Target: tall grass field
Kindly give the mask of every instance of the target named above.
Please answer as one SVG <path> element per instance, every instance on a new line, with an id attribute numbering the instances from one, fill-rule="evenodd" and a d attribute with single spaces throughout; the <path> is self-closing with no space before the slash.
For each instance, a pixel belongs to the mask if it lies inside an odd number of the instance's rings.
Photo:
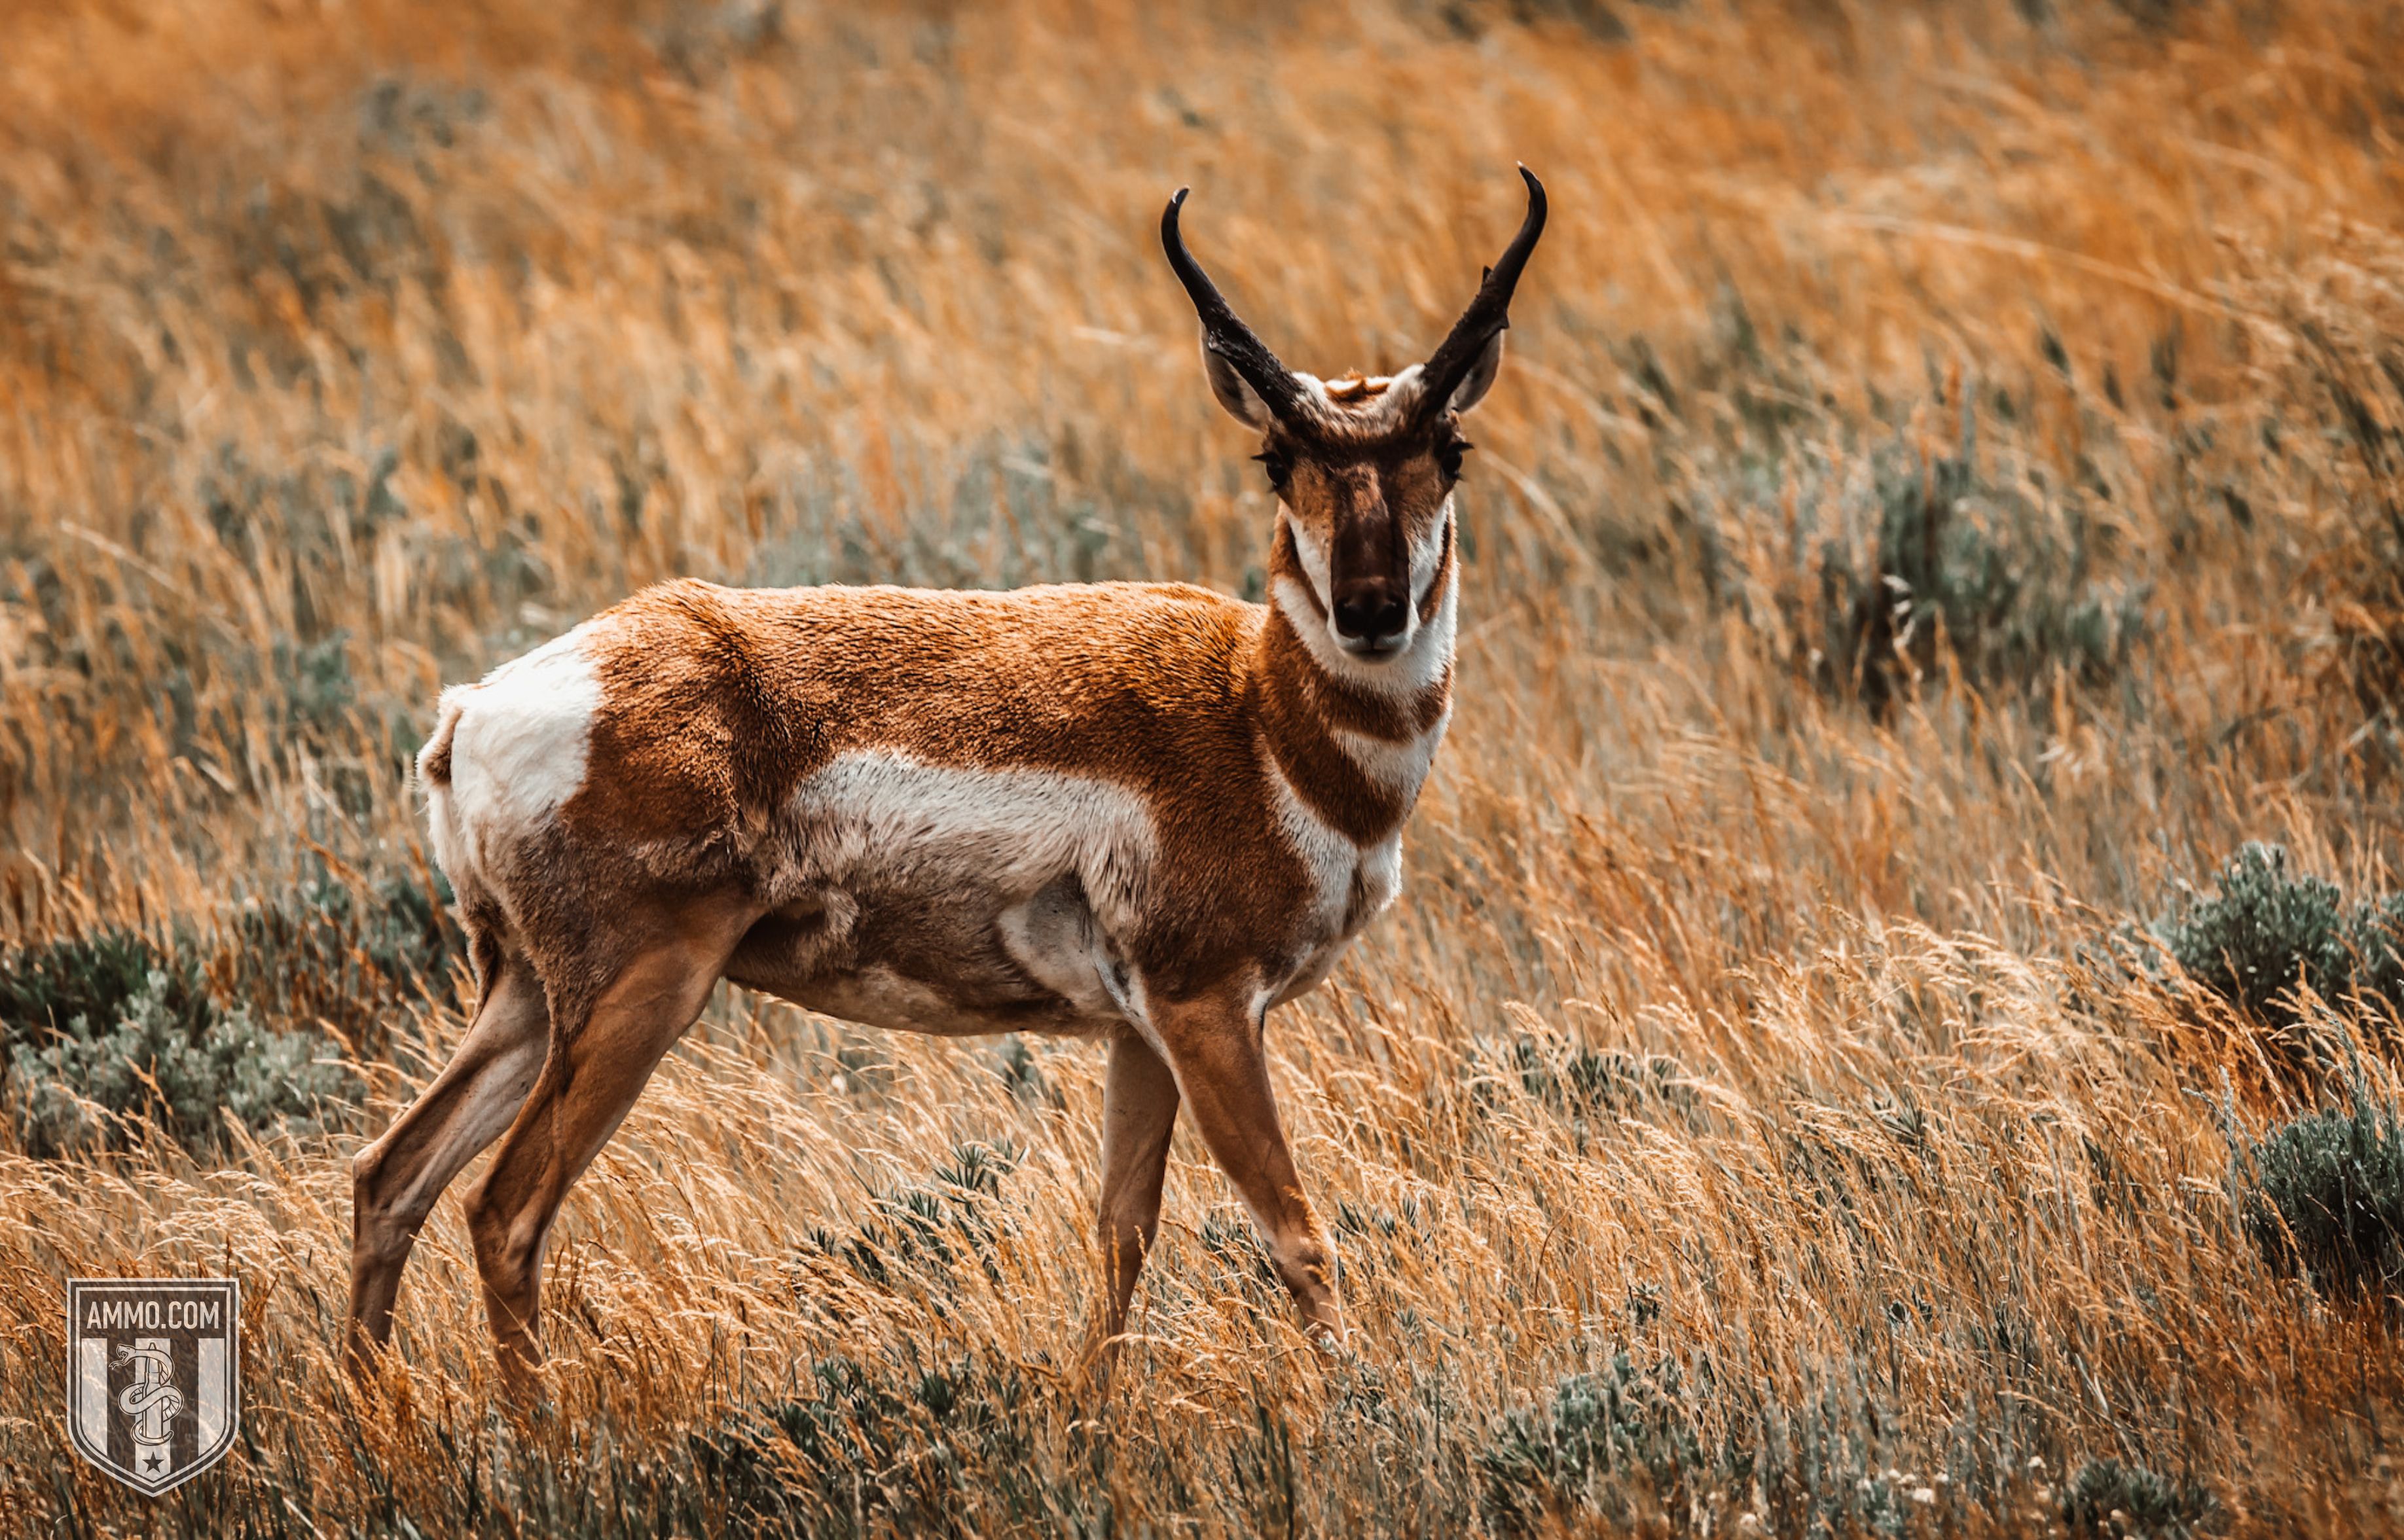
<path id="1" fill-rule="evenodd" d="M 2404 9 L 2384 0 L 1335 0 L 1321 5 L 335 0 L 92 0 L 0 8 L 0 1534 L 31 1536 L 1267 1535 L 2285 1535 L 2404 1533 Z M 1156 222 L 1181 184 L 1193 246 L 1271 347 L 1322 376 L 1424 357 L 1519 221 L 1519 160 L 1552 196 L 1461 493 L 1459 709 L 1405 841 L 1405 894 L 1320 991 L 1270 1017 L 1272 1071 L 1311 1200 L 1332 1230 L 1350 1337 L 1330 1353 L 1307 1337 L 1240 1203 L 1188 1127 L 1172 1150 L 1164 1229 L 1108 1396 L 1076 1372 L 1096 1300 L 1101 1049 L 1080 1042 L 881 1035 L 723 986 L 566 1205 L 550 1254 L 541 1402 L 502 1397 L 456 1196 L 439 1206 L 411 1265 L 391 1357 L 357 1386 L 341 1366 L 354 1154 L 412 1100 L 466 1030 L 475 987 L 409 772 L 438 696 L 655 580 L 987 586 L 1143 576 L 1261 598 L 1274 502 L 1211 395 Z M 245 1299 L 242 1431 L 221 1465 L 155 1500 L 117 1486 L 68 1447 L 66 1280 L 235 1276 Z"/>

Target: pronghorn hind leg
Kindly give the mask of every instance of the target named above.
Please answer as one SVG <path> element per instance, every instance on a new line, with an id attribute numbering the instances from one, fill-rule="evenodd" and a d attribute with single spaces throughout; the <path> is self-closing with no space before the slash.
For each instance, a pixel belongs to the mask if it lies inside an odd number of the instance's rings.
<path id="1" fill-rule="evenodd" d="M 1315 1334 L 1340 1342 L 1344 1332 L 1334 1281 L 1333 1252 L 1304 1194 L 1278 1112 L 1267 1066 L 1261 1021 L 1238 997 L 1206 996 L 1194 1001 L 1164 1003 L 1154 1009 L 1154 1023 L 1197 1130 L 1265 1234 L 1278 1270 Z"/>
<path id="2" fill-rule="evenodd" d="M 1113 1042 L 1106 1078 L 1102 1146 L 1103 1172 L 1097 1225 L 1104 1269 L 1104 1304 L 1087 1356 L 1098 1389 L 1106 1392 L 1137 1280 L 1156 1238 L 1167 1159 L 1181 1099 L 1170 1067 L 1139 1036 L 1129 1032 Z"/>
<path id="3" fill-rule="evenodd" d="M 364 1368 L 370 1350 L 387 1341 L 400 1279 L 421 1227 L 440 1195 L 464 1166 L 509 1127 L 535 1081 L 547 1050 L 548 1015 L 542 985 L 524 958 L 496 950 L 473 1020 L 448 1064 L 381 1137 L 354 1157 L 354 1241 L 345 1358 L 355 1373 Z"/>
<path id="4" fill-rule="evenodd" d="M 539 1359 L 538 1304 L 541 1260 L 552 1223 L 568 1189 L 620 1127 L 665 1052 L 696 1019 L 732 950 L 757 911 L 720 903 L 679 915 L 664 916 L 649 937 L 633 945 L 582 1012 L 561 1001 L 554 1006 L 551 1049 L 536 1084 L 468 1203 L 468 1217 L 491 1327 L 505 1380 L 521 1392 Z"/>

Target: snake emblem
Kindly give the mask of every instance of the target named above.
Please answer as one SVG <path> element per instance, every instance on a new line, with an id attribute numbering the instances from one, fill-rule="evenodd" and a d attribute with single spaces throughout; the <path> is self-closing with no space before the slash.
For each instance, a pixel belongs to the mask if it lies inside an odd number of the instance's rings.
<path id="1" fill-rule="evenodd" d="M 142 1444 L 158 1444 L 167 1437 L 167 1424 L 183 1411 L 185 1403 L 183 1393 L 171 1383 L 173 1359 L 165 1348 L 129 1343 L 117 1348 L 116 1360 L 120 1367 L 131 1362 L 137 1367 L 134 1380 L 119 1395 L 119 1408 L 134 1421 L 134 1437 Z"/>

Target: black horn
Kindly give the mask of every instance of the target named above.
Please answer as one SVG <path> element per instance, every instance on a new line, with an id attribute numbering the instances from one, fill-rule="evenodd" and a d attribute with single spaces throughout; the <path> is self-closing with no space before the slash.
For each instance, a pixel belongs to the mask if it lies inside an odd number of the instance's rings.
<path id="1" fill-rule="evenodd" d="M 1294 423 L 1308 412 L 1300 387 L 1279 359 L 1234 312 L 1209 277 L 1187 251 L 1180 229 L 1180 211 L 1190 188 L 1181 187 L 1168 202 L 1162 219 L 1161 237 L 1169 263 L 1194 302 L 1203 326 L 1205 347 L 1234 368 L 1279 421 Z"/>
<path id="2" fill-rule="evenodd" d="M 1423 411 L 1443 411 L 1488 344 L 1509 325 L 1507 311 L 1516 286 L 1545 224 L 1548 200 L 1540 180 L 1523 165 L 1517 168 L 1527 186 L 1529 200 L 1523 225 L 1497 263 L 1486 272 L 1479 291 L 1447 337 L 1422 367 Z"/>

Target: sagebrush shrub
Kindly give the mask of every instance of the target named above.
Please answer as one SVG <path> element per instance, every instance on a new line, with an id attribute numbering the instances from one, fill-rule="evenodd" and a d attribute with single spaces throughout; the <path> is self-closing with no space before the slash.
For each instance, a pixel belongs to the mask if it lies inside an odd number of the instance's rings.
<path id="1" fill-rule="evenodd" d="M 1614 1050 L 1598 1050 L 1580 1045 L 1552 1044 L 1523 1036 L 1512 1043 L 1512 1061 L 1524 1089 L 1558 1112 L 1587 1117 L 1625 1113 L 1656 1103 L 1687 1112 L 1698 1105 L 1698 1097 L 1684 1082 L 1687 1074 L 1678 1061 L 1664 1055 L 1636 1056 Z"/>
<path id="2" fill-rule="evenodd" d="M 204 1148 L 217 1144 L 235 1121 L 256 1130 L 307 1117 L 321 1103 L 341 1098 L 353 1081 L 341 1062 L 316 1057 L 328 1045 L 312 1034 L 266 1031 L 244 1007 L 210 1012 L 196 1033 L 178 1012 L 166 974 L 153 971 L 147 988 L 129 998 L 113 1021 L 77 1015 L 46 1042 L 21 1044 L 12 1051 L 10 1068 L 21 1136 L 27 1152 L 45 1158 L 117 1142 L 127 1119 L 152 1120 L 189 1148 Z"/>
<path id="3" fill-rule="evenodd" d="M 189 936 L 162 944 L 120 928 L 31 947 L 0 950 L 0 1041 L 6 1044 L 5 1107 L 23 1150 L 44 1159 L 123 1143 L 136 1123 L 147 1121 L 198 1153 L 218 1145 L 234 1121 L 258 1130 L 308 1119 L 326 1102 L 346 1099 L 356 1083 L 317 1033 L 271 1031 L 245 1006 L 222 1006 L 207 990 L 205 954 Z"/>
<path id="4" fill-rule="evenodd" d="M 1703 1103 L 1684 1066 L 1670 1055 L 1640 1055 L 1594 1047 L 1555 1036 L 1519 1034 L 1502 1040 L 1480 1039 L 1468 1059 L 1474 1092 L 1483 1101 L 1507 1094 L 1512 1085 L 1573 1128 L 1582 1145 L 1591 1125 L 1616 1117 L 1665 1113 L 1685 1120 L 1700 1115 Z"/>
<path id="5" fill-rule="evenodd" d="M 742 1532 L 819 1535 L 875 1533 L 945 1534 L 979 1533 L 990 1519 L 1027 1521 L 1083 1505 L 1076 1493 L 1061 1491 L 1040 1476 L 1034 1455 L 1040 1411 L 1036 1387 L 1017 1366 L 968 1354 L 928 1366 L 913 1352 L 889 1360 L 824 1357 L 811 1365 L 812 1393 L 692 1440 L 698 1465 L 719 1488 Z"/>
<path id="6" fill-rule="evenodd" d="M 1676 1512 L 1691 1480 L 1702 1474 L 1705 1457 L 1678 1365 L 1666 1356 L 1642 1368 L 1626 1351 L 1617 1351 L 1600 1371 L 1564 1379 L 1540 1406 L 1507 1415 L 1478 1457 L 1485 1513 L 1495 1529 L 1512 1536 L 1533 1533 L 1547 1513 L 1580 1505 L 1608 1509 L 1625 1519 L 1630 1496 L 1640 1493 Z"/>
<path id="7" fill-rule="evenodd" d="M 879 1287 L 892 1287 L 911 1279 L 936 1288 L 947 1286 L 954 1263 L 973 1257 L 997 1285 L 1000 1277 L 993 1254 L 1002 1235 L 1002 1222 L 996 1210 L 1002 1181 L 1017 1165 L 1020 1152 L 1008 1144 L 971 1142 L 956 1146 L 949 1159 L 936 1167 L 929 1182 L 875 1199 L 870 1214 L 846 1236 L 814 1228 L 809 1247 L 822 1256 L 841 1262 L 863 1281 Z"/>
<path id="8" fill-rule="evenodd" d="M 2348 737 L 2348 751 L 2361 750 L 2366 770 L 2394 772 L 2400 748 L 2395 704 L 2404 694 L 2404 347 L 2397 340 L 2404 319 L 2404 290 L 2396 283 L 2404 250 L 2393 231 L 2366 225 L 2347 229 L 2344 248 L 2295 264 L 2256 262 L 2244 284 L 2245 302 L 2279 318 L 2290 335 L 2273 379 L 2283 396 L 2280 415 L 2298 429 L 2286 441 L 2315 458 L 2321 475 L 2332 475 L 2343 493 L 2330 501 L 2339 518 L 2332 548 L 2316 562 L 2313 599 L 2326 618 L 2326 631 L 2311 637 L 2321 686 L 2353 699 L 2362 728 Z"/>
<path id="9" fill-rule="evenodd" d="M 2354 912 L 2350 937 L 2356 971 L 2354 983 L 2362 994 L 2383 1000 L 2404 1012 L 2404 895 L 2392 895 L 2362 902 Z"/>
<path id="10" fill-rule="evenodd" d="M 2394 1105 L 2376 1103 L 2358 1083 L 2351 1104 L 2298 1117 L 2241 1152 L 2237 1170 L 2244 1224 L 2268 1260 L 2284 1272 L 2301 1269 L 2315 1289 L 2330 1297 L 2394 1296 L 2404 1283 L 2404 1132 Z"/>
<path id="11" fill-rule="evenodd" d="M 246 907 L 234 918 L 225 950 L 229 989 L 259 1008 L 280 1019 L 328 1022 L 363 1057 L 381 1057 L 394 1011 L 420 994 L 447 1003 L 454 995 L 454 963 L 466 956 L 466 936 L 451 914 L 452 891 L 439 873 L 392 875 L 356 890 L 320 870 L 270 902 Z"/>
<path id="12" fill-rule="evenodd" d="M 2300 981 L 2332 1003 L 2355 992 L 2404 1008 L 2404 964 L 2398 957 L 2398 922 L 2404 919 L 2404 897 L 2383 896 L 2349 905 L 2336 883 L 2291 869 L 2287 852 L 2274 843 L 2248 842 L 2233 854 L 2212 878 L 2215 892 L 2158 926 L 2158 933 L 2184 973 L 2247 1014 L 2280 1023 L 2295 1018 L 2283 998 Z"/>
<path id="13" fill-rule="evenodd" d="M 1024 1105 L 1060 1108 L 1066 1103 L 1063 1093 L 1048 1074 L 1037 1053 L 1021 1035 L 1013 1034 L 1003 1039 L 998 1053 L 998 1074 L 1011 1095 Z"/>
<path id="14" fill-rule="evenodd" d="M 2116 676 L 2147 631 L 2147 589 L 2109 576 L 2116 529 L 2083 489 L 2045 489 L 2044 479 L 2016 461 L 1990 467 L 1978 446 L 1975 410 L 1965 396 L 1950 448 L 1922 435 L 1842 449 L 1792 442 L 1773 427 L 1758 426 L 1727 472 L 1734 525 L 1713 564 L 1716 587 L 1740 605 L 1782 663 L 1825 690 L 1880 713 L 1949 659 L 1975 686 L 2021 688 L 2058 673 L 2088 687 Z"/>
<path id="15" fill-rule="evenodd" d="M 152 1010 L 169 1012 L 188 1033 L 203 1027 L 209 1008 L 203 959 L 191 946 L 182 943 L 163 948 L 140 934 L 117 926 L 30 947 L 0 947 L 0 1033 L 10 1053 L 79 1018 L 114 1020 L 137 995 L 150 995 Z"/>
<path id="16" fill-rule="evenodd" d="M 1218 1286 L 1251 1289 L 1265 1299 L 1273 1297 L 1282 1285 L 1270 1248 L 1249 1214 L 1238 1208 L 1216 1208 L 1206 1214 L 1195 1229 L 1195 1238 L 1203 1252 L 1218 1266 Z M 1348 1262 L 1340 1251 L 1337 1264 L 1340 1270 Z"/>
<path id="17" fill-rule="evenodd" d="M 1906 659 L 1923 671 L 1935 665 L 1938 631 L 1976 682 L 2026 683 L 2059 666 L 2083 684 L 2099 684 L 2116 673 L 2145 629 L 2143 590 L 2093 580 L 2087 520 L 2074 507 L 2057 521 L 2020 490 L 1979 474 L 1972 411 L 1964 405 L 1960 443 L 1953 454 L 1911 454 L 1897 445 L 1877 458 L 1871 489 L 1878 509 L 1876 539 L 1852 553 L 1825 545 L 1818 556 L 1824 602 L 1823 682 L 1856 688 L 1872 708 L 1882 706 L 1901 685 Z"/>
<path id="18" fill-rule="evenodd" d="M 2153 1536 L 2170 1540 L 2193 1534 L 2216 1516 L 2218 1505 L 2207 1491 L 2193 1483 L 2170 1481 L 2145 1466 L 2106 1459 L 2086 1461 L 2062 1486 L 2063 1520 L 2076 1533 Z"/>

